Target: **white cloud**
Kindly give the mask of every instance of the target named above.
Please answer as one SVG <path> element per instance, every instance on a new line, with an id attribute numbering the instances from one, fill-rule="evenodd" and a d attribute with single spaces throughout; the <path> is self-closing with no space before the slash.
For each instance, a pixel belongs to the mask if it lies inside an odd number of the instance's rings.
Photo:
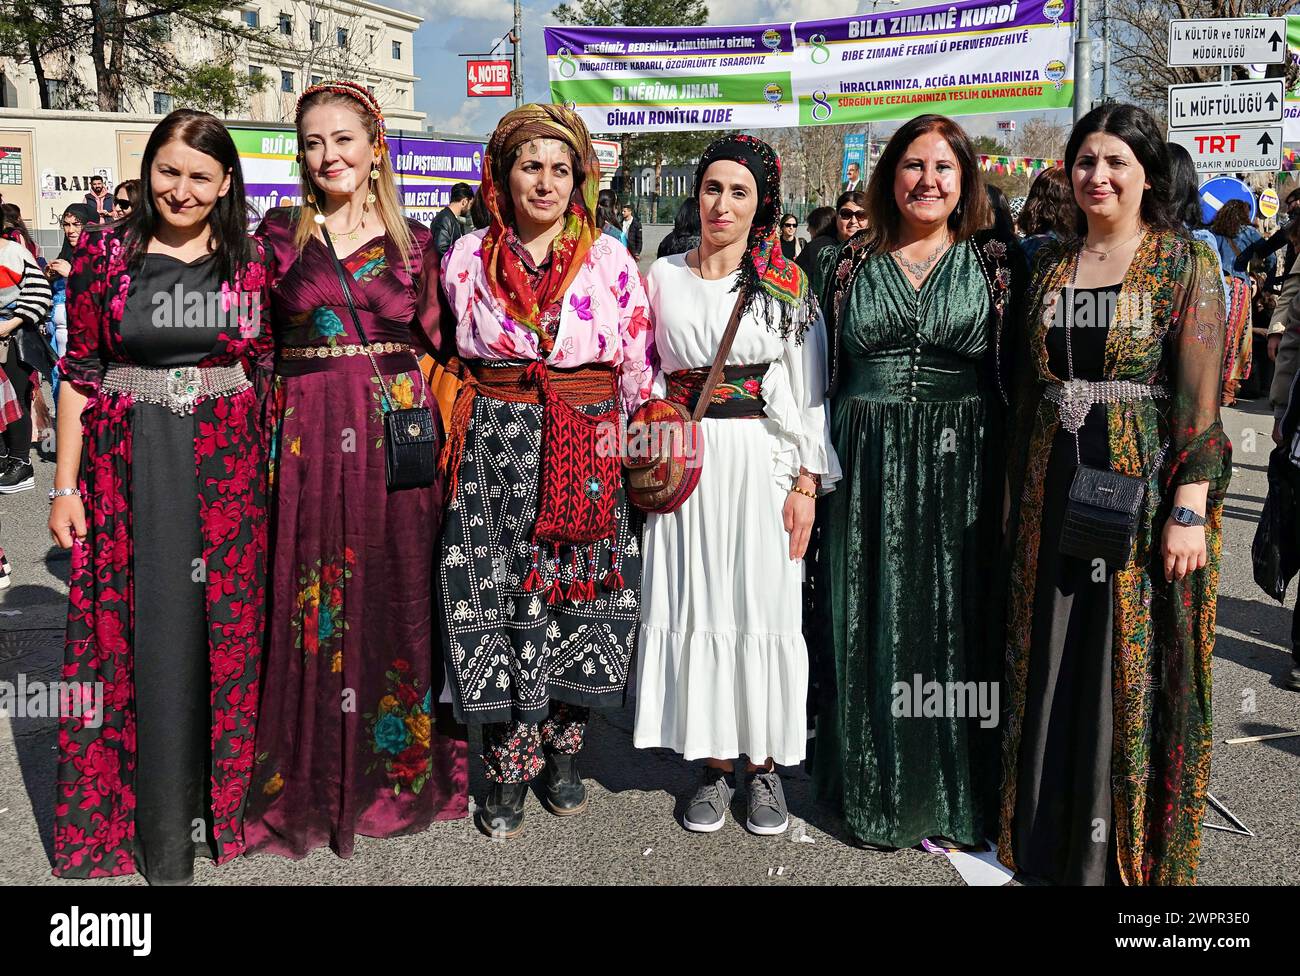
<path id="1" fill-rule="evenodd" d="M 509 27 L 513 19 L 513 6 L 511 0 L 382 0 L 387 5 L 426 17 L 425 27 L 437 30 L 450 18 L 463 18 L 473 20 L 496 20 L 502 25 L 502 34 Z"/>

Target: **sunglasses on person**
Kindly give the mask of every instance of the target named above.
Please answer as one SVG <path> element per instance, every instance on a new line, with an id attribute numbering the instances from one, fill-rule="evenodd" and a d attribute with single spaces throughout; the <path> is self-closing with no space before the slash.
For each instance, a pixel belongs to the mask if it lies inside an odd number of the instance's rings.
<path id="1" fill-rule="evenodd" d="M 845 207 L 838 210 L 838 217 L 845 222 L 865 222 L 867 218 L 867 211 L 859 209 L 853 209 Z"/>
<path id="2" fill-rule="evenodd" d="M 114 197 L 114 206 L 118 209 L 125 211 L 131 210 L 131 203 L 129 198 L 118 198 Z"/>
<path id="3" fill-rule="evenodd" d="M 797 228 L 797 222 L 785 222 L 782 226 L 786 228 Z"/>

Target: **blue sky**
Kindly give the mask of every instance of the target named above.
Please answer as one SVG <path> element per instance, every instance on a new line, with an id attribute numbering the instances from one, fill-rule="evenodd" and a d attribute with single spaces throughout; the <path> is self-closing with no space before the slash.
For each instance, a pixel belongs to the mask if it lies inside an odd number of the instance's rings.
<path id="1" fill-rule="evenodd" d="M 414 36 L 415 73 L 422 78 L 416 87 L 416 108 L 427 113 L 429 122 L 440 131 L 482 135 L 489 135 L 499 117 L 514 106 L 511 98 L 465 98 L 465 64 L 458 52 L 484 52 L 511 27 L 513 16 L 512 0 L 378 0 L 387 5 L 419 14 L 426 19 Z M 709 0 L 710 24 L 747 24 L 849 16 L 872 7 L 870 0 Z M 560 0 L 524 0 L 522 6 L 525 93 L 529 101 L 549 101 L 543 27 L 555 23 L 551 13 Z M 975 116 L 963 118 L 963 125 L 973 134 L 996 134 L 997 118 L 1025 119 L 1029 113 L 1013 113 L 1002 116 Z M 921 0 L 904 0 L 898 7 L 925 5 Z M 1068 120 L 1068 113 L 1049 113 Z"/>

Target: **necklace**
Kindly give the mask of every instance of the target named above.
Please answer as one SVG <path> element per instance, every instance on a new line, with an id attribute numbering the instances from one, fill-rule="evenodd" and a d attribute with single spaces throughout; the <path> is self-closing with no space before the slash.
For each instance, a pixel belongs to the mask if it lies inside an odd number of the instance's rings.
<path id="1" fill-rule="evenodd" d="M 951 239 L 946 236 L 936 249 L 928 258 L 918 262 L 914 262 L 904 257 L 901 252 L 901 248 L 890 253 L 901 267 L 913 278 L 919 281 L 924 279 L 929 271 L 951 244 Z"/>
<path id="2" fill-rule="evenodd" d="M 357 224 L 348 232 L 336 232 L 335 236 L 341 239 L 351 241 L 355 241 L 368 216 L 368 206 L 363 205 L 363 209 L 361 217 Z"/>
<path id="3" fill-rule="evenodd" d="M 1140 227 L 1137 233 L 1128 239 L 1106 251 L 1095 248 L 1089 247 L 1085 239 L 1081 249 L 1098 255 L 1098 261 L 1102 262 L 1106 261 L 1109 255 L 1120 248 L 1125 246 L 1144 233 L 1145 229 Z"/>

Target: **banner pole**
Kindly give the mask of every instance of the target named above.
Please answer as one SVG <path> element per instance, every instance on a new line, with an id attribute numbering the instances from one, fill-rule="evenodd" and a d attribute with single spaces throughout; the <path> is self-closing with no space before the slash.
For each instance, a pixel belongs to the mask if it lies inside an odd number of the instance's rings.
<path id="1" fill-rule="evenodd" d="M 1089 33 L 1088 10 L 1088 0 L 1077 0 L 1077 34 L 1075 42 L 1074 98 L 1074 122 L 1076 123 L 1091 109 L 1091 41 Z"/>

